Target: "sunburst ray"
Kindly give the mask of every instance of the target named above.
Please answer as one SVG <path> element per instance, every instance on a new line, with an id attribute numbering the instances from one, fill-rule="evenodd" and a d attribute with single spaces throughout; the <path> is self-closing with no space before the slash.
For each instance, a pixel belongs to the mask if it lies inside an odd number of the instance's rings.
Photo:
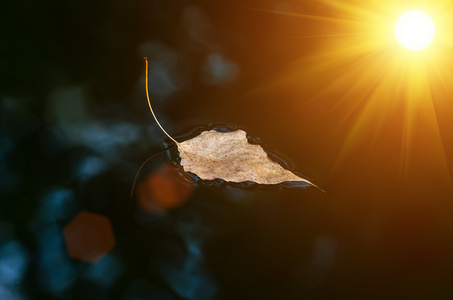
<path id="1" fill-rule="evenodd" d="M 402 180 L 408 180 L 414 168 L 437 174 L 436 178 L 450 185 L 450 172 L 438 115 L 440 106 L 453 108 L 451 104 L 442 102 L 452 100 L 453 90 L 450 86 L 453 81 L 453 59 L 450 54 L 453 43 L 453 36 L 449 31 L 452 26 L 453 2 L 445 0 L 433 2 L 425 0 L 401 2 L 387 1 L 336 1 L 324 2 L 323 15 L 313 15 L 304 13 L 272 12 L 322 24 L 323 31 L 302 35 L 298 39 L 308 39 L 317 44 L 311 53 L 293 62 L 290 67 L 271 82 L 256 90 L 257 93 L 283 88 L 294 90 L 293 94 L 304 107 L 325 102 L 326 113 L 336 117 L 331 120 L 334 134 L 345 127 L 349 126 L 334 167 L 339 167 L 348 156 L 364 140 L 376 142 L 381 135 L 385 135 L 390 121 L 395 132 L 400 132 L 400 144 L 393 147 L 400 148 L 400 160 L 399 171 Z M 396 40 L 394 30 L 396 21 L 401 14 L 412 9 L 424 10 L 431 16 L 436 24 L 437 35 L 433 43 L 429 48 L 417 53 L 412 53 L 400 46 Z M 423 164 L 419 161 L 423 155 L 429 156 Z M 326 32 L 326 25 L 332 32 Z"/>

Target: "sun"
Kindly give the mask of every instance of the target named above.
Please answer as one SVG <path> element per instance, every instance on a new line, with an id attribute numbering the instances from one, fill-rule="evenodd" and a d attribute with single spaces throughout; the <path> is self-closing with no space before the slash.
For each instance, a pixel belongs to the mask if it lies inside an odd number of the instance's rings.
<path id="1" fill-rule="evenodd" d="M 452 144 L 449 139 L 453 134 L 452 114 L 453 110 L 453 57 L 451 53 L 453 38 L 451 31 L 453 27 L 453 1 L 412 0 L 408 1 L 380 0 L 365 1 L 360 0 L 303 1 L 311 4 L 300 8 L 302 13 L 270 10 L 272 14 L 277 13 L 301 22 L 293 29 L 300 34 L 291 36 L 281 49 L 284 56 L 289 46 L 302 50 L 300 56 L 276 77 L 250 94 L 279 99 L 285 94 L 285 103 L 300 120 L 301 130 L 309 125 L 319 129 L 312 136 L 326 130 L 321 136 L 330 135 L 327 148 L 336 145 L 331 174 L 340 174 L 351 166 L 350 162 L 358 163 L 354 167 L 361 168 L 361 163 L 370 163 L 370 168 L 380 169 L 400 183 L 417 182 L 424 184 L 425 174 L 430 174 L 429 180 L 434 180 L 436 186 L 453 187 Z"/>
<path id="2" fill-rule="evenodd" d="M 398 20 L 395 27 L 395 34 L 398 41 L 402 46 L 410 50 L 416 51 L 421 50 L 425 48 L 430 45 L 434 38 L 435 34 L 435 26 L 433 22 L 430 17 L 426 14 L 420 11 L 409 11 L 402 15 Z"/>

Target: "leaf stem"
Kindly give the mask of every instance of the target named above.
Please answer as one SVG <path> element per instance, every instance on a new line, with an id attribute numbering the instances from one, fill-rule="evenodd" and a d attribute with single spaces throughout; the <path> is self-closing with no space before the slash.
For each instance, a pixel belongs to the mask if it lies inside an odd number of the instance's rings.
<path id="1" fill-rule="evenodd" d="M 144 57 L 145 62 L 146 66 L 146 95 L 149 107 L 150 110 L 156 122 L 162 131 L 174 142 L 178 145 L 179 145 L 179 143 L 167 133 L 161 125 L 156 117 L 151 105 L 149 96 L 148 85 L 148 61 L 147 57 Z"/>

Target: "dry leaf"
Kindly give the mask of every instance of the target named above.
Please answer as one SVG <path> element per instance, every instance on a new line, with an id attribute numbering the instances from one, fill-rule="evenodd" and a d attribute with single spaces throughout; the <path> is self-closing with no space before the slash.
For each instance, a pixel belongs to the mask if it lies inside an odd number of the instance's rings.
<path id="1" fill-rule="evenodd" d="M 284 182 L 303 182 L 313 184 L 308 181 L 299 177 L 268 158 L 267 154 L 260 145 L 253 145 L 248 143 L 245 131 L 241 130 L 223 133 L 213 130 L 205 131 L 196 137 L 177 144 L 181 159 L 181 164 L 186 172 L 194 173 L 203 180 L 212 180 L 218 178 L 230 182 L 238 182 L 252 181 L 261 184 L 278 184 Z"/>
<path id="2" fill-rule="evenodd" d="M 175 140 L 166 132 L 157 119 L 151 106 L 148 90 L 148 62 L 145 57 L 146 67 L 146 92 L 149 108 L 158 125 L 165 134 L 177 145 L 181 159 L 181 164 L 185 171 L 195 174 L 203 180 L 208 180 L 221 179 L 230 182 L 235 182 L 237 183 L 251 181 L 260 184 L 279 184 L 285 182 L 292 182 L 305 183 L 317 187 L 312 183 L 294 174 L 268 158 L 267 154 L 261 146 L 249 144 L 246 137 L 246 133 L 242 130 L 238 130 L 233 132 L 222 133 L 214 130 L 205 131 L 196 137 L 180 143 Z M 143 163 L 136 175 L 136 179 L 138 173 L 143 165 Z M 130 196 L 132 196 L 134 185 Z"/>

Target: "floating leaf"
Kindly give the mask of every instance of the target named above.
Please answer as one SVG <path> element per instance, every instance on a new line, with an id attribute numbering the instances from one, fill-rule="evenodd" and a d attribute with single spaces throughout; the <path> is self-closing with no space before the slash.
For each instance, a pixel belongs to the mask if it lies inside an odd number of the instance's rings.
<path id="1" fill-rule="evenodd" d="M 299 177 L 268 158 L 267 154 L 260 145 L 253 145 L 248 143 L 245 131 L 241 130 L 222 133 L 214 130 L 205 131 L 196 137 L 177 144 L 181 159 L 181 164 L 186 172 L 194 173 L 203 180 L 213 180 L 217 178 L 230 182 L 238 182 L 252 181 L 259 184 L 278 184 L 284 182 L 302 181 L 311 184 L 311 183 L 304 179 Z"/>
<path id="2" fill-rule="evenodd" d="M 154 113 L 149 99 L 148 86 L 148 62 L 145 57 L 146 67 L 146 94 L 150 110 L 159 127 L 177 145 L 181 159 L 181 164 L 185 171 L 195 174 L 203 180 L 208 180 L 221 179 L 226 181 L 239 183 L 249 181 L 261 184 L 279 184 L 285 182 L 296 182 L 309 184 L 315 186 L 315 185 L 307 180 L 295 175 L 290 171 L 285 169 L 276 162 L 271 160 L 261 146 L 249 144 L 246 136 L 246 132 L 242 130 L 238 130 L 231 132 L 218 132 L 214 130 L 204 131 L 198 136 L 180 143 L 171 137 L 163 128 L 157 119 Z"/>

